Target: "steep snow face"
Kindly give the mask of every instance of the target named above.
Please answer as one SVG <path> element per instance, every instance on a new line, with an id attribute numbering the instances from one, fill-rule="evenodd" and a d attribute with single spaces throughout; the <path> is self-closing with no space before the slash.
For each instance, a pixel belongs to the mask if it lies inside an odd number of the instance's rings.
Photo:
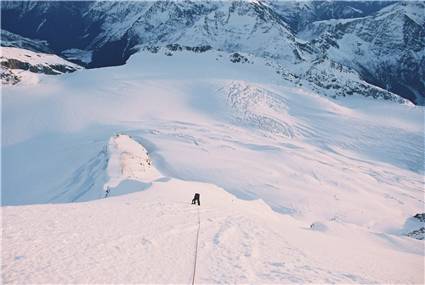
<path id="1" fill-rule="evenodd" d="M 235 52 L 239 51 L 248 52 L 260 56 L 268 57 L 287 62 L 294 63 L 302 59 L 303 52 L 286 23 L 282 21 L 272 10 L 260 2 L 247 3 L 243 1 L 238 2 L 232 2 L 222 3 L 213 11 L 197 20 L 191 28 L 186 30 L 182 36 L 175 41 L 182 44 L 192 46 L 201 45 L 209 45 L 215 48 L 231 52 Z M 267 45 L 260 44 L 266 42 L 270 43 Z"/>
<path id="2" fill-rule="evenodd" d="M 299 221 L 289 216 L 275 213 L 262 200 L 244 201 L 211 184 L 173 179 L 168 179 L 155 182 L 145 191 L 101 200 L 75 204 L 18 206 L 2 208 L 3 226 L 2 277 L 5 283 L 191 283 L 193 279 L 197 283 L 310 283 L 423 283 L 423 242 L 410 238 L 378 233 L 334 220 L 320 223 L 315 220 L 308 222 Z M 189 205 L 194 193 L 200 193 L 201 206 Z M 194 276 L 195 253 L 197 262 Z"/>
<path id="3" fill-rule="evenodd" d="M 36 83 L 39 79 L 36 75 L 32 75 L 28 73 L 41 73 L 51 75 L 56 75 L 73 72 L 81 68 L 81 67 L 73 63 L 67 61 L 53 54 L 49 54 L 41 53 L 19 48 L 9 47 L 1 47 L 0 63 L 2 67 L 2 84 L 15 84 L 21 81 L 25 83 Z"/>
<path id="4" fill-rule="evenodd" d="M 425 25 L 425 6 L 423 2 L 414 1 L 399 3 L 386 7 L 373 16 L 349 20 L 332 20 L 315 22 L 298 35 L 313 42 L 327 56 L 335 61 L 356 69 L 366 81 L 401 95 L 418 104 L 424 104 L 425 88 L 424 80 L 425 76 Z"/>
<path id="5" fill-rule="evenodd" d="M 107 142 L 95 140 L 89 135 L 89 142 L 83 143 L 84 151 L 76 151 L 80 138 L 56 136 L 46 140 L 31 140 L 40 153 L 32 155 L 30 149 L 20 150 L 18 161 L 24 161 L 30 156 L 37 161 L 40 161 L 38 165 L 26 165 L 28 173 L 31 173 L 35 183 L 29 183 L 15 191 L 3 192 L 2 198 L 9 203 L 53 203 L 78 202 L 104 198 L 106 196 L 114 196 L 141 190 L 153 181 L 162 177 L 158 170 L 154 167 L 146 149 L 140 144 L 127 135 L 118 134 L 111 137 Z M 44 177 L 48 171 L 53 171 L 53 174 L 47 182 Z M 61 153 L 53 157 L 48 157 L 48 152 Z M 96 133 L 98 135 L 104 136 L 104 132 Z M 47 149 L 42 148 L 44 144 L 48 145 Z M 64 149 L 58 145 L 66 145 Z M 42 161 L 38 160 L 47 155 Z M 13 146 L 10 151 L 14 152 Z M 8 160 L 11 164 L 16 163 Z"/>
<path id="6" fill-rule="evenodd" d="M 118 134 L 110 138 L 108 145 L 108 157 L 109 155 L 107 171 L 109 179 L 104 186 L 104 190 L 117 187 L 123 180 L 134 180 L 144 182 L 150 182 L 161 177 L 160 173 L 154 167 L 146 149 L 127 135 L 122 135 Z"/>

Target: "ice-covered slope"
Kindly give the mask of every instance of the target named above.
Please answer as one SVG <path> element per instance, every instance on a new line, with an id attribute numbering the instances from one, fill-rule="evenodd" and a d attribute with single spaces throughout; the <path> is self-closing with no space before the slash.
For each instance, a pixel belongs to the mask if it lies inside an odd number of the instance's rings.
<path id="1" fill-rule="evenodd" d="M 74 204 L 42 205 L 7 207 L 2 209 L 3 222 L 2 277 L 5 283 L 189 283 L 199 283 L 387 283 L 423 283 L 423 241 L 371 232 L 355 226 L 332 221 L 310 228 L 310 224 L 274 212 L 261 201 L 241 201 L 215 185 L 172 179 L 164 179 L 153 183 L 151 187 L 143 192 L 96 201 Z M 201 193 L 201 207 L 189 205 L 194 192 Z M 195 253 L 197 258 L 194 271 Z"/>

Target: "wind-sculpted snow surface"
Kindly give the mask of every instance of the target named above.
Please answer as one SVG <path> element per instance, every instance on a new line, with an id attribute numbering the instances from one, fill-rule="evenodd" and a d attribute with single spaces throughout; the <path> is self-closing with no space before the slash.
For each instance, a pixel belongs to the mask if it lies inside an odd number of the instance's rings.
<path id="1" fill-rule="evenodd" d="M 189 204 L 195 192 L 201 193 L 201 228 L 196 282 L 211 283 L 364 282 L 423 283 L 423 242 L 406 236 L 403 228 L 413 215 L 423 212 L 424 176 L 423 146 L 424 136 L 423 108 L 357 96 L 335 99 L 318 95 L 307 88 L 282 83 L 281 76 L 261 58 L 250 58 L 248 62 L 231 62 L 229 54 L 210 50 L 200 53 L 183 50 L 171 54 L 144 52 L 134 55 L 126 66 L 87 70 L 56 76 L 39 76 L 39 84 L 7 86 L 2 89 L 2 197 L 4 220 L 3 280 L 11 283 L 64 282 L 70 283 L 101 282 L 185 283 L 191 281 L 197 225 L 197 209 Z M 73 201 L 82 203 L 48 204 Z M 108 186 L 111 195 L 104 199 Z"/>
<path id="2" fill-rule="evenodd" d="M 235 81 L 219 90 L 226 98 L 227 102 L 232 108 L 234 114 L 239 123 L 254 127 L 267 134 L 271 133 L 283 136 L 289 138 L 293 137 L 295 134 L 294 126 L 291 124 L 296 120 L 288 114 L 288 103 L 285 98 L 264 88 L 258 87 L 242 81 L 243 82 Z"/>
<path id="3" fill-rule="evenodd" d="M 211 184 L 170 179 L 154 182 L 147 191 L 102 200 L 73 204 L 41 205 L 2 208 L 4 222 L 2 257 L 2 278 L 5 283 L 173 283 L 183 284 L 192 282 L 197 228 L 199 213 L 201 224 L 200 229 L 195 283 L 387 283 L 423 283 L 423 260 L 422 241 L 371 232 L 365 229 L 335 221 L 326 222 L 328 230 L 324 232 L 310 229 L 309 224 L 274 212 L 260 200 L 254 201 L 242 201 Z M 201 193 L 201 207 L 189 205 L 194 192 Z"/>
<path id="4" fill-rule="evenodd" d="M 118 134 L 110 138 L 108 145 L 108 165 L 107 170 L 109 179 L 104 186 L 104 190 L 108 190 L 108 195 L 112 188 L 117 188 L 123 181 L 128 180 L 138 181 L 147 183 L 155 180 L 161 177 L 160 173 L 154 167 L 146 149 L 142 145 L 135 141 L 130 136 Z M 111 194 L 115 194 L 113 189 Z"/>

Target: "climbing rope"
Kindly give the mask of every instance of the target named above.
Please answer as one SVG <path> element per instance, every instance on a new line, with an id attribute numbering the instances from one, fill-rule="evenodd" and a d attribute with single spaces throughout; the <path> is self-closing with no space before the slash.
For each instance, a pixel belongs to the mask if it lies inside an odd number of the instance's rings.
<path id="1" fill-rule="evenodd" d="M 193 274 L 192 285 L 194 285 L 196 272 L 197 260 L 198 245 L 199 241 L 200 223 L 200 217 L 199 206 L 198 209 L 197 213 L 198 219 L 198 226 L 196 238 L 195 254 L 194 263 Z"/>

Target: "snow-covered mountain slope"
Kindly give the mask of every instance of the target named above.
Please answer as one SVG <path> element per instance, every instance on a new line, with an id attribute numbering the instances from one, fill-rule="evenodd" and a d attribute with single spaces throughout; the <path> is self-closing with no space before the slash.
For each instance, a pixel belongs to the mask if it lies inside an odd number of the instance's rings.
<path id="1" fill-rule="evenodd" d="M 289 24 L 294 31 L 304 30 L 305 26 L 313 22 L 332 19 L 346 19 L 364 17 L 368 16 L 389 5 L 393 4 L 396 1 L 290 1 L 268 0 L 264 2 L 273 8 L 272 9 L 282 17 L 285 22 Z"/>
<path id="2" fill-rule="evenodd" d="M 425 3 L 418 1 L 398 3 L 388 6 L 371 16 L 349 20 L 345 19 L 321 21 L 315 22 L 308 26 L 299 35 L 315 44 L 327 57 L 346 66 L 356 69 L 366 81 L 391 91 L 420 104 L 424 104 L 425 91 Z"/>
<path id="3" fill-rule="evenodd" d="M 210 46 L 214 49 L 230 52 L 247 53 L 266 58 L 285 69 L 285 73 L 298 80 L 305 80 L 314 86 L 316 92 L 345 96 L 354 93 L 362 93 L 367 96 L 391 98 L 393 92 L 418 104 L 422 104 L 423 93 L 423 57 L 416 47 L 422 37 L 423 28 L 403 18 L 404 13 L 398 13 L 399 7 L 406 6 L 408 10 L 422 9 L 419 3 L 401 2 L 395 5 L 391 2 L 361 1 L 311 1 L 293 2 L 261 1 L 132 1 L 31 2 L 2 1 L 2 27 L 23 36 L 46 40 L 55 52 L 76 63 L 90 67 L 100 67 L 124 64 L 130 56 L 142 47 L 175 44 L 190 46 Z M 310 42 L 300 39 L 296 32 L 305 28 L 301 35 L 308 33 L 321 35 Z M 341 38 L 341 34 L 348 33 L 337 52 L 333 52 L 331 44 Z M 323 33 L 315 26 L 317 20 L 324 20 L 330 28 Z M 370 35 L 375 36 L 373 28 L 377 25 L 391 27 L 380 29 L 376 39 L 369 44 Z M 394 46 L 398 56 L 388 56 L 388 48 Z M 399 45 L 400 35 L 406 44 L 405 48 Z M 368 43 L 359 48 L 355 45 L 364 42 Z M 357 49 L 363 53 L 358 61 Z M 351 76 L 346 76 L 346 70 L 351 69 Z M 354 28 L 346 23 L 356 23 Z M 348 29 L 338 30 L 348 25 Z M 70 22 L 79 24 L 69 26 Z M 391 17 L 394 13 L 401 16 Z M 369 84 L 359 82 L 366 80 Z M 355 40 L 349 37 L 354 34 Z"/>
<path id="4" fill-rule="evenodd" d="M 93 162 L 108 160 L 104 150 L 114 133 L 123 132 L 146 145 L 152 159 L 158 161 L 160 168 L 166 175 L 179 178 L 212 182 L 241 197 L 261 197 L 276 210 L 302 216 L 319 215 L 327 219 L 336 217 L 366 225 L 371 221 L 359 213 L 348 215 L 344 206 L 325 209 L 315 202 L 317 197 L 330 203 L 342 199 L 351 201 L 352 209 L 380 208 L 381 216 L 373 219 L 377 225 L 390 218 L 401 225 L 413 209 L 420 213 L 422 178 L 424 166 L 422 153 L 423 131 L 423 108 L 355 97 L 333 101 L 301 88 L 282 85 L 278 74 L 271 68 L 260 62 L 250 63 L 232 63 L 225 54 L 213 51 L 196 54 L 187 50 L 169 56 L 159 53 L 144 52 L 136 55 L 126 66 L 93 70 L 86 70 L 58 77 L 48 77 L 36 86 L 5 87 L 3 98 L 3 157 L 4 163 L 3 204 L 47 202 L 67 184 L 70 191 L 103 191 L 104 181 L 91 189 L 89 182 L 94 168 L 107 177 L 107 164 Z M 401 200 L 404 206 L 395 219 L 391 204 Z M 355 194 L 359 192 L 374 196 L 370 205 L 366 207 L 364 199 Z M 29 173 L 30 179 L 24 179 L 13 173 Z M 395 117 L 390 120 L 387 116 L 388 111 Z"/>
<path id="5" fill-rule="evenodd" d="M 38 77 L 30 73 L 40 73 L 50 75 L 56 75 L 73 72 L 81 68 L 81 67 L 73 63 L 67 61 L 61 58 L 56 55 L 30 51 L 26 49 L 11 47 L 1 47 L 0 62 L 2 69 L 1 77 L 2 79 L 2 84 L 15 84 L 21 81 L 27 82 L 37 82 Z"/>
<path id="6" fill-rule="evenodd" d="M 286 64 L 278 63 L 271 59 L 262 57 L 259 58 L 245 53 L 241 54 L 236 52 L 224 56 L 234 63 L 251 64 L 255 62 L 268 66 L 278 74 L 279 74 L 283 84 L 287 84 L 302 87 L 311 90 L 325 96 L 329 96 L 335 98 L 356 95 L 397 102 L 401 104 L 412 104 L 409 100 L 403 98 L 393 93 L 364 81 L 356 71 L 343 65 L 325 58 L 314 60 L 310 62 L 300 62 L 295 64 L 288 62 Z M 189 51 L 200 53 L 208 51 L 213 48 L 209 45 L 199 46 L 193 47 L 176 44 L 172 44 L 164 47 L 152 46 L 145 47 L 141 50 L 155 53 L 159 52 L 171 57 L 174 52 Z"/>
<path id="7" fill-rule="evenodd" d="M 423 283 L 423 241 L 374 232 L 335 220 L 311 228 L 309 223 L 299 221 L 289 216 L 276 214 L 262 200 L 250 201 L 240 200 L 218 187 L 210 184 L 172 179 L 164 179 L 154 183 L 143 192 L 84 203 L 6 207 L 2 209 L 3 224 L 2 271 L 3 283 L 170 283 L 189 284 L 194 279 L 195 284 L 218 283 L 356 283 Z M 201 206 L 189 205 L 195 191 L 201 194 Z M 195 253 L 196 257 L 196 268 L 194 271 Z"/>
<path id="8" fill-rule="evenodd" d="M 267 6 L 258 1 L 253 1 L 249 3 L 242 1 L 235 1 L 221 3 L 215 7 L 213 11 L 199 17 L 190 28 L 183 31 L 182 35 L 175 38 L 166 38 L 153 44 L 168 43 L 174 42 L 189 46 L 208 45 L 216 49 L 220 49 L 230 52 L 246 52 L 261 56 L 274 58 L 284 62 L 293 63 L 300 61 L 305 53 L 285 22 L 281 21 L 277 14 Z M 140 33 L 144 33 L 144 30 L 139 30 L 137 26 L 133 28 Z M 270 42 L 267 46 L 260 44 L 265 42 Z"/>
<path id="9" fill-rule="evenodd" d="M 124 66 L 83 70 L 59 76 L 45 76 L 37 85 L 2 86 L 2 199 L 4 247 L 2 251 L 3 265 L 3 280 L 11 283 L 64 282 L 143 282 L 188 283 L 192 275 L 198 211 L 188 204 L 195 192 L 201 193 L 199 248 L 196 282 L 211 283 L 362 282 L 423 283 L 423 242 L 404 235 L 411 231 L 410 222 L 413 215 L 424 212 L 423 107 L 356 96 L 335 99 L 318 95 L 306 86 L 298 86 L 282 80 L 282 76 L 266 59 L 209 50 L 204 51 L 159 49 L 155 52 L 147 50 L 137 53 Z M 64 204 L 56 202 L 81 202 Z"/>

